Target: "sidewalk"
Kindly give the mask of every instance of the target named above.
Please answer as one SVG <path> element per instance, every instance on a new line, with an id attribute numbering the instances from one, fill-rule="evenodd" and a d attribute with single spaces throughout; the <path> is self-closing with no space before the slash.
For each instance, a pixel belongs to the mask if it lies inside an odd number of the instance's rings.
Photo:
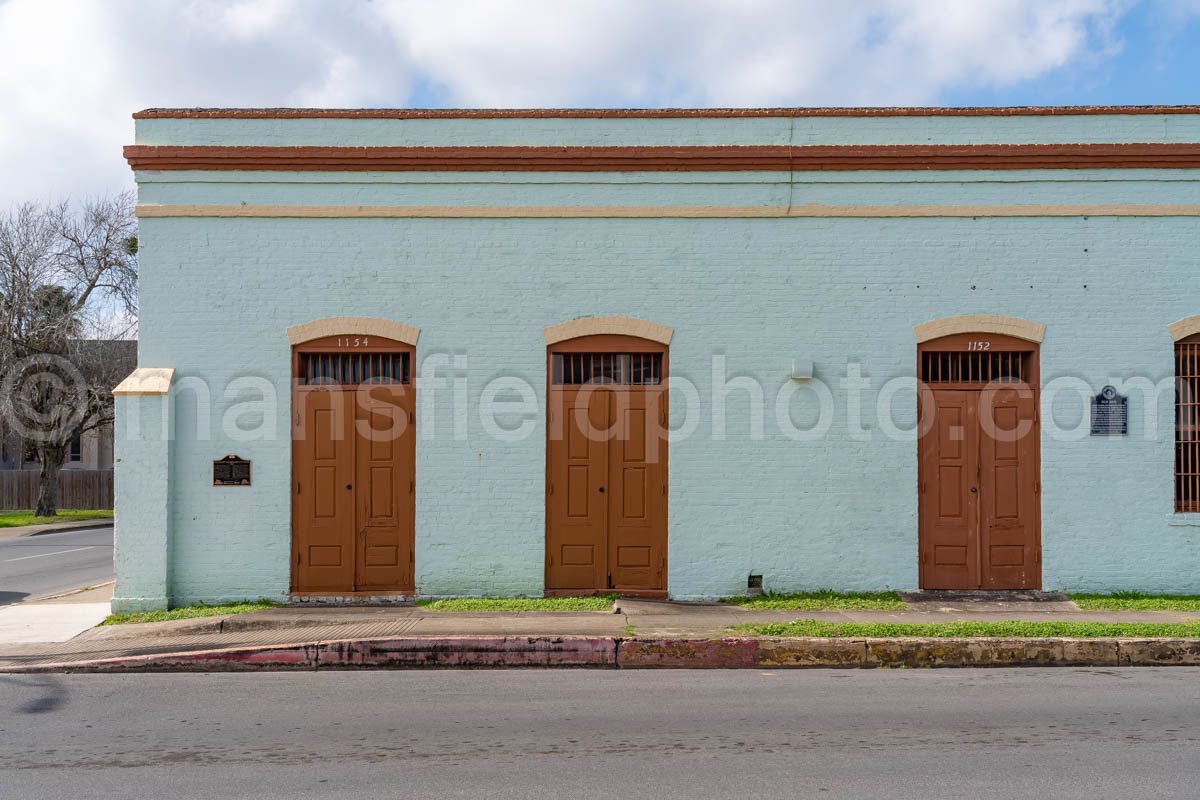
<path id="1" fill-rule="evenodd" d="M 51 643 L 65 643 L 92 629 L 109 615 L 113 583 L 109 583 L 89 589 L 72 591 L 49 597 L 0 607 L 0 654 L 6 652 L 11 646 L 22 645 L 46 646 Z M 0 655 L 1 665 L 4 655 Z"/>
<path id="2" fill-rule="evenodd" d="M 730 605 L 689 604 L 620 599 L 611 612 L 518 612 L 484 613 L 431 612 L 419 607 L 283 607 L 250 614 L 93 628 L 64 643 L 0 643 L 0 669 L 204 669 L 408 666 L 838 666 L 1058 663 L 1120 664 L 1135 651 L 1126 640 L 961 640 L 765 639 L 733 635 L 730 626 L 753 622 L 785 622 L 801 618 L 835 622 L 1065 621 L 1178 623 L 1200 620 L 1200 612 L 1083 612 L 1069 602 L 947 600 L 909 599 L 910 609 L 895 611 L 753 611 Z M 1155 663 L 1200 663 L 1200 640 L 1138 640 Z"/>

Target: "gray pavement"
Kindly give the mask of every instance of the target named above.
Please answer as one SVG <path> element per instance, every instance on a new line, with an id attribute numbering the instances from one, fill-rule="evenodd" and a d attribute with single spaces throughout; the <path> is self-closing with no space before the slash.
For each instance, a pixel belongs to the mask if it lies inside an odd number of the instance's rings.
<path id="1" fill-rule="evenodd" d="M 0 606 L 27 601 L 86 586 L 98 585 L 113 580 L 113 527 L 109 524 L 101 526 L 82 527 L 50 533 L 0 539 Z"/>
<path id="2" fill-rule="evenodd" d="M 982 798 L 1194 798 L 1200 777 L 1200 686 L 1191 670 L 1111 669 L 944 671 L 482 671 L 0 676 L 0 795 L 7 797 L 238 798 L 568 798 Z"/>

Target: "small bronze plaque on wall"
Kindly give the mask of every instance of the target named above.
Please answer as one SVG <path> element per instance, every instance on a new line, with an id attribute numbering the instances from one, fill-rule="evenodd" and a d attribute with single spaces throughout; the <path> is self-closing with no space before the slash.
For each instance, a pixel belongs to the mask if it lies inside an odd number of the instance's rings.
<path id="1" fill-rule="evenodd" d="M 1090 433 L 1094 436 L 1121 436 L 1128 435 L 1128 409 L 1127 398 L 1119 394 L 1113 386 L 1109 385 L 1104 387 L 1102 391 L 1092 399 L 1091 429 Z"/>
<path id="2" fill-rule="evenodd" d="M 249 486 L 251 482 L 251 462 L 237 455 L 228 455 L 223 458 L 213 462 L 213 486 Z"/>

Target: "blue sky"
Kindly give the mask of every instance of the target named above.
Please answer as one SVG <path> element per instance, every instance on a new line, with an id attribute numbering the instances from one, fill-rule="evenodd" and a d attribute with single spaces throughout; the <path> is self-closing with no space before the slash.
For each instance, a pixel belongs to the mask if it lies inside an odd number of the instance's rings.
<path id="1" fill-rule="evenodd" d="M 0 1 L 0 209 L 24 200 L 76 197 L 129 188 L 132 177 L 119 153 L 132 139 L 131 112 L 149 106 L 210 106 L 441 107 L 1200 104 L 1200 0 L 569 0 L 20 0 Z"/>
<path id="2" fill-rule="evenodd" d="M 1027 82 L 1001 88 L 966 85 L 955 87 L 942 96 L 946 105 L 1158 105 L 1200 104 L 1200 3 L 1162 1 L 1134 3 L 1113 28 L 1114 49 L 1100 57 L 1086 58 Z"/>

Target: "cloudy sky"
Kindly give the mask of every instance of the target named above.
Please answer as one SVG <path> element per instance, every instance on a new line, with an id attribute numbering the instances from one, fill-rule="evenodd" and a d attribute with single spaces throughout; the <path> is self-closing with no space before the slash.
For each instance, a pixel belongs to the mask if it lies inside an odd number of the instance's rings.
<path id="1" fill-rule="evenodd" d="M 151 106 L 268 106 L 397 107 L 882 105 L 1175 104 L 1200 102 L 1200 0 L 0 0 L 0 210 L 19 200 L 74 197 L 124 189 L 133 183 L 119 148 L 132 140 L 131 112 Z"/>

